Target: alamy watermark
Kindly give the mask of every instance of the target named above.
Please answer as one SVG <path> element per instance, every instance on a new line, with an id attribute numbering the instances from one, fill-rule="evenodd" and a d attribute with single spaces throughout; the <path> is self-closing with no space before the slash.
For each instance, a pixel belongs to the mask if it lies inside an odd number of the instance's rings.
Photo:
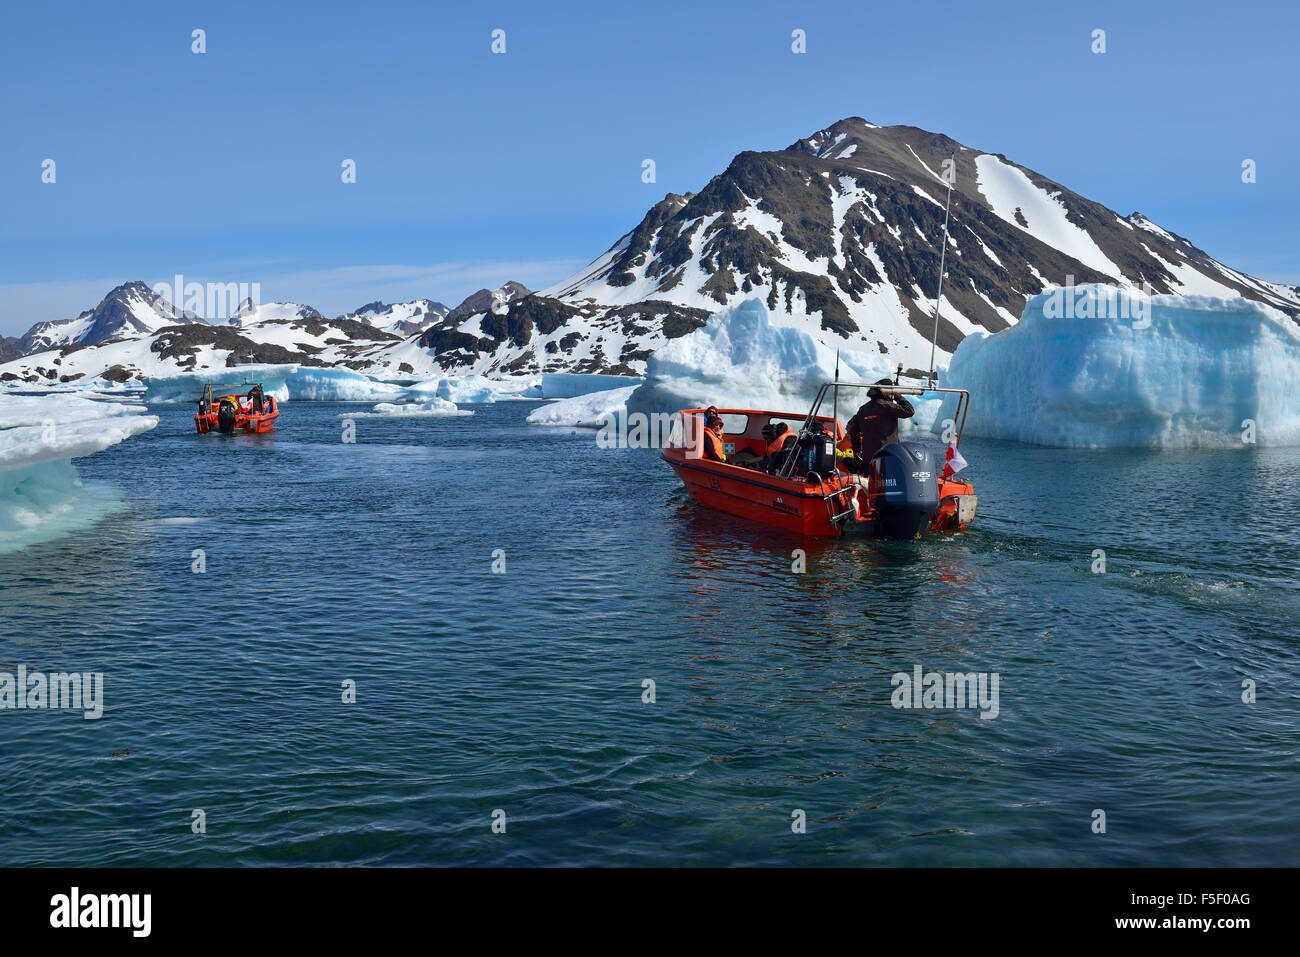
<path id="1" fill-rule="evenodd" d="M 98 672 L 46 673 L 37 671 L 29 672 L 26 665 L 17 665 L 16 673 L 0 670 L 0 710 L 82 710 L 86 720 L 97 720 L 103 715 L 103 674 Z"/>
<path id="2" fill-rule="evenodd" d="M 1067 275 L 1065 284 L 1050 291 L 1043 306 L 1043 315 L 1049 319 L 1132 319 L 1134 329 L 1148 328 L 1151 324 L 1150 313 L 1150 298 L 1154 291 L 1145 281 L 1140 290 L 1110 286 L 1085 285 L 1076 287 L 1074 275 Z"/>
<path id="3" fill-rule="evenodd" d="M 891 695 L 891 705 L 897 709 L 956 709 L 979 708 L 981 720 L 993 720 L 999 715 L 999 696 L 1000 674 L 983 672 L 952 673 L 936 672 L 923 672 L 922 666 L 917 664 L 911 673 L 899 672 L 890 677 L 894 690 Z"/>
<path id="4" fill-rule="evenodd" d="M 699 458 L 703 456 L 702 436 L 705 422 L 700 414 L 683 416 L 680 412 L 666 413 L 629 412 L 620 409 L 602 414 L 597 420 L 596 444 L 599 449 L 629 448 L 634 449 L 660 449 L 672 447 L 684 448 L 688 458 Z"/>
<path id="5" fill-rule="evenodd" d="M 192 313 L 205 320 L 221 319 L 235 316 L 246 303 L 256 307 L 261 304 L 261 290 L 259 282 L 186 282 L 182 274 L 176 274 L 172 280 L 155 283 L 151 287 L 154 292 L 180 310 Z"/>
<path id="6" fill-rule="evenodd" d="M 147 893 L 83 893 L 78 886 L 72 886 L 68 894 L 55 894 L 50 901 L 51 911 L 49 922 L 51 927 L 57 929 L 95 928 L 100 929 L 129 929 L 136 938 L 150 937 L 152 895 Z"/>

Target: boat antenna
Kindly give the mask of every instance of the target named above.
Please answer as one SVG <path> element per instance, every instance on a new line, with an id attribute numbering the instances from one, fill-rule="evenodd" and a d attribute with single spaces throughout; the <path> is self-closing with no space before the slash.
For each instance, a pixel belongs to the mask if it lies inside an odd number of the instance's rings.
<path id="1" fill-rule="evenodd" d="M 948 237 L 949 215 L 953 182 L 956 177 L 955 152 L 951 158 L 951 163 L 947 182 L 948 188 L 945 206 L 945 214 L 938 285 L 935 302 L 930 367 L 928 377 L 932 386 L 936 379 L 935 360 L 940 301 L 942 297 L 942 290 L 946 259 L 946 249 Z"/>
<path id="2" fill-rule="evenodd" d="M 835 374 L 834 379 L 835 383 L 834 390 L 833 408 L 834 424 L 833 428 L 838 429 L 838 389 L 840 350 L 837 348 L 836 353 Z"/>

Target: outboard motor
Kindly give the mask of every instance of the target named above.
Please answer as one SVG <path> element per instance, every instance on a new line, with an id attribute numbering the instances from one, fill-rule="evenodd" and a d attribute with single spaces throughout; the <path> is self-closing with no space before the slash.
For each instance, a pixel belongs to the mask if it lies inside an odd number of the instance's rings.
<path id="1" fill-rule="evenodd" d="M 235 427 L 236 412 L 232 403 L 227 399 L 222 399 L 218 407 L 218 431 L 224 434 L 232 434 Z"/>
<path id="2" fill-rule="evenodd" d="M 871 461 L 871 505 L 879 512 L 882 535 L 891 538 L 911 539 L 923 536 L 928 530 L 940 503 L 938 482 L 939 456 L 938 448 L 930 443 L 914 441 L 903 441 L 886 444 Z"/>
<path id="3" fill-rule="evenodd" d="M 795 469 L 796 473 L 803 475 L 815 472 L 825 481 L 836 471 L 835 442 L 834 437 L 825 432 L 813 432 L 798 440 L 798 459 Z"/>

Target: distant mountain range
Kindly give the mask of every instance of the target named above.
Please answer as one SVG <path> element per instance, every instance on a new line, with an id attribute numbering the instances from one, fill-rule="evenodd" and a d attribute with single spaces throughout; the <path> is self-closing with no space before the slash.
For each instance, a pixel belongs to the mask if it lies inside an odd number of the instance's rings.
<path id="1" fill-rule="evenodd" d="M 130 282 L 112 289 L 97 306 L 74 319 L 37 323 L 21 337 L 0 340 L 0 381 L 66 382 L 103 377 L 120 382 L 147 376 L 252 363 L 294 363 L 316 367 L 337 366 L 370 371 L 374 361 L 357 357 L 385 347 L 393 347 L 450 315 L 468 316 L 478 311 L 500 310 L 531 291 L 518 282 L 475 292 L 454 309 L 428 299 L 396 304 L 372 302 L 331 320 L 310 306 L 289 302 L 255 303 L 245 299 L 227 321 L 209 322 L 175 308 L 143 282 Z M 437 368 L 413 355 L 421 369 L 401 360 L 380 367 L 388 378 L 431 374 Z"/>
<path id="2" fill-rule="evenodd" d="M 446 374 L 504 374 L 555 371 L 638 373 L 655 348 L 704 324 L 711 313 L 746 298 L 760 297 L 781 323 L 800 325 L 830 347 L 878 353 L 915 370 L 927 368 L 946 194 L 945 160 L 955 169 L 938 346 L 943 359 L 973 330 L 998 331 L 1017 321 L 1027 298 L 1053 285 L 1100 282 L 1173 293 L 1247 297 L 1300 318 L 1300 287 L 1268 282 L 1233 269 L 1138 213 L 1122 215 L 1000 155 L 971 149 L 945 136 L 906 126 L 880 127 L 853 116 L 777 151 L 741 153 L 696 194 L 667 195 L 600 257 L 571 278 L 535 294 L 516 283 L 476 293 L 454 308 L 428 300 L 394 304 L 372 303 L 332 320 L 299 303 L 275 303 L 241 309 L 227 326 L 212 326 L 177 311 L 140 282 L 117 288 L 94 309 L 61 323 L 40 323 L 0 351 L 0 378 L 35 382 L 101 374 L 135 377 L 178 367 L 193 369 L 263 360 L 342 366 L 384 378 Z"/>

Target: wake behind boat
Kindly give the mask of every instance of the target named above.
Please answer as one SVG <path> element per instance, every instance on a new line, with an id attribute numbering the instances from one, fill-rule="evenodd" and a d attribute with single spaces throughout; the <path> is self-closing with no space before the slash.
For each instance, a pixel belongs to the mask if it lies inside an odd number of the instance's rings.
<path id="1" fill-rule="evenodd" d="M 970 396 L 965 390 L 890 385 L 890 395 L 950 394 L 956 397 L 951 446 L 928 436 L 886 442 L 853 472 L 848 437 L 838 417 L 819 414 L 829 390 L 880 389 L 880 385 L 828 382 L 823 385 L 807 415 L 747 409 L 689 409 L 681 411 L 685 426 L 683 443 L 665 448 L 662 453 L 696 501 L 710 508 L 805 535 L 831 537 L 845 535 L 901 539 L 919 538 L 928 533 L 962 530 L 974 518 L 977 502 L 972 484 L 954 478 L 963 463 L 957 452 Z M 714 413 L 721 424 L 722 461 L 709 457 L 708 424 Z M 777 452 L 764 436 L 790 423 L 798 428 Z"/>

